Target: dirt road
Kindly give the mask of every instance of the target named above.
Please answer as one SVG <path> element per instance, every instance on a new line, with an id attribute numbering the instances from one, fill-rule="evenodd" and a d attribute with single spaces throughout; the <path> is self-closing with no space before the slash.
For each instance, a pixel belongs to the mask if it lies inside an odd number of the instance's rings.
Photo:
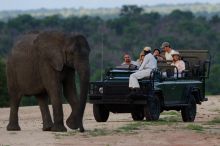
<path id="1" fill-rule="evenodd" d="M 156 122 L 134 122 L 132 119 L 130 114 L 111 114 L 107 123 L 98 123 L 94 120 L 92 112 L 92 105 L 87 104 L 84 120 L 84 125 L 86 129 L 86 133 L 80 133 L 76 131 L 68 129 L 68 132 L 64 133 L 48 132 L 44 132 L 41 130 L 42 124 L 39 107 L 21 107 L 19 112 L 21 131 L 11 132 L 5 130 L 8 122 L 9 108 L 4 108 L 0 109 L 0 146 L 220 146 L 220 96 L 210 96 L 208 101 L 198 106 L 197 115 L 196 119 L 194 123 L 183 123 L 179 112 L 172 111 L 164 112 L 160 115 L 160 120 Z M 65 120 L 70 113 L 70 109 L 69 105 L 64 105 Z"/>

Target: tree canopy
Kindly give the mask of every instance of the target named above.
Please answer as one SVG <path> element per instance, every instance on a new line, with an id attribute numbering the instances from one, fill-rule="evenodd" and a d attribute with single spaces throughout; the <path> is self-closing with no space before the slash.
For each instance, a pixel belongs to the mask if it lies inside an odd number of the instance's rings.
<path id="1" fill-rule="evenodd" d="M 177 10 L 174 11 L 168 15 L 162 16 L 156 12 L 148 13 L 143 13 L 143 10 L 137 6 L 123 6 L 119 18 L 105 20 L 98 17 L 92 17 L 86 16 L 80 17 L 72 16 L 65 18 L 58 15 L 44 17 L 42 18 L 36 18 L 26 14 L 9 20 L 6 22 L 0 21 L 0 54 L 1 58 L 0 67 L 0 106 L 8 106 L 8 99 L 5 74 L 5 66 L 4 61 L 11 49 L 16 38 L 25 32 L 36 30 L 56 30 L 75 33 L 75 34 L 80 33 L 86 36 L 91 47 L 90 63 L 91 65 L 91 80 L 93 81 L 101 78 L 101 66 L 102 48 L 104 51 L 104 68 L 112 67 L 121 63 L 123 54 L 129 52 L 132 56 L 133 60 L 136 60 L 141 49 L 145 46 L 150 46 L 153 48 L 159 48 L 162 42 L 169 41 L 174 49 L 207 49 L 211 52 L 212 58 L 212 64 L 210 78 L 207 83 L 207 93 L 212 94 L 220 94 L 220 82 L 217 82 L 219 72 L 220 58 L 219 48 L 220 44 L 220 19 L 218 15 L 214 16 L 210 19 L 206 19 L 205 17 L 197 17 L 191 12 L 185 12 Z"/>

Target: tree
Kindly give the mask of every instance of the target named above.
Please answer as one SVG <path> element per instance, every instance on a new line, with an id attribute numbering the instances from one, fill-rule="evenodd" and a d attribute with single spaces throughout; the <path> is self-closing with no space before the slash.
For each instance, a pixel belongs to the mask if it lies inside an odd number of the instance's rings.
<path id="1" fill-rule="evenodd" d="M 139 15 L 143 12 L 143 8 L 139 7 L 135 5 L 124 5 L 124 7 L 123 5 L 120 13 L 120 16 L 138 16 Z"/>

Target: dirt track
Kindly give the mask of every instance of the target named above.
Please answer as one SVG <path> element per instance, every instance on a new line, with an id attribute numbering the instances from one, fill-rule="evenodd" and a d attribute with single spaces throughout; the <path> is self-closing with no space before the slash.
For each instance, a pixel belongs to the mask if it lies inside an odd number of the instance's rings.
<path id="1" fill-rule="evenodd" d="M 210 96 L 208 102 L 204 102 L 203 104 L 198 106 L 197 116 L 194 123 L 182 123 L 179 112 L 164 112 L 161 116 L 159 122 L 133 122 L 130 114 L 111 114 L 107 123 L 98 123 L 94 120 L 92 112 L 92 105 L 87 104 L 84 120 L 84 125 L 86 129 L 86 133 L 81 133 L 68 129 L 67 133 L 44 132 L 41 130 L 42 124 L 39 107 L 21 107 L 19 112 L 21 131 L 15 132 L 10 132 L 6 131 L 6 126 L 8 122 L 9 110 L 8 108 L 4 108 L 0 109 L 0 146 L 66 146 L 71 145 L 78 146 L 220 146 L 220 96 Z M 64 105 L 65 120 L 70 113 L 70 108 L 68 105 Z"/>

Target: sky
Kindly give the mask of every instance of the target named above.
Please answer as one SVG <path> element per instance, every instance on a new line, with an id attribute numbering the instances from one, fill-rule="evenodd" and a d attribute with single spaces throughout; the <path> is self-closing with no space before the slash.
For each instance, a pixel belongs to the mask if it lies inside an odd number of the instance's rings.
<path id="1" fill-rule="evenodd" d="M 215 4 L 216 3 L 220 3 L 220 0 L 0 0 L 0 11 L 9 10 L 23 10 L 38 9 L 42 8 L 53 9 L 58 8 L 56 9 L 63 8 L 78 8 L 82 7 L 87 8 L 104 8 L 121 7 L 122 5 L 135 4 L 139 6 L 144 5 L 149 5 L 149 6 L 161 4 L 174 4 L 193 3 L 197 3 L 195 2 L 204 3 L 211 3 Z"/>

